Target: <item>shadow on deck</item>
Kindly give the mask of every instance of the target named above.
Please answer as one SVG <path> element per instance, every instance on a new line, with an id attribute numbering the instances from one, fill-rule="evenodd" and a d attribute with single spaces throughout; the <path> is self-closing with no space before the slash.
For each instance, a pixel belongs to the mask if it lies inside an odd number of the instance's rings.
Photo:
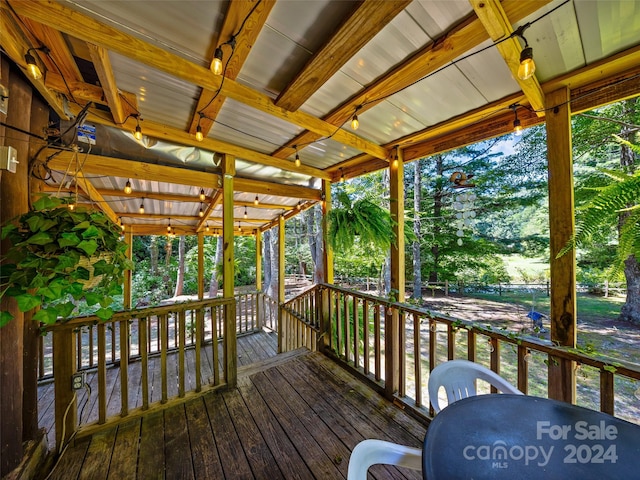
<path id="1" fill-rule="evenodd" d="M 90 478 L 95 479 L 134 479 L 155 478 L 178 479 L 324 479 L 345 478 L 351 450 L 364 438 L 378 438 L 417 447 L 421 446 L 426 427 L 374 392 L 322 354 L 301 349 L 240 368 L 237 388 L 225 391 L 213 391 L 202 396 L 103 430 L 87 438 L 78 438 L 65 452 L 51 474 L 52 479 Z M 418 472 L 375 465 L 370 471 L 378 479 L 422 478 Z"/>

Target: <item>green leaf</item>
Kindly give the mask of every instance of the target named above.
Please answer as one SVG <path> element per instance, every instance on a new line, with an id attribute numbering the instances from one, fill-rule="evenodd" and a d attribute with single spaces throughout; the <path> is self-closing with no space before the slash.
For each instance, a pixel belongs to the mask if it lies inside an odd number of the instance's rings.
<path id="1" fill-rule="evenodd" d="M 59 198 L 47 195 L 43 195 L 42 197 L 37 200 L 33 203 L 34 210 L 40 211 L 43 210 L 49 210 L 57 207 L 62 205 L 63 201 Z"/>
<path id="2" fill-rule="evenodd" d="M 17 245 L 23 244 L 38 245 L 44 245 L 52 243 L 53 239 L 51 235 L 45 232 L 39 232 L 29 237 L 24 241 Z"/>
<path id="3" fill-rule="evenodd" d="M 0 328 L 7 324 L 14 318 L 12 314 L 6 311 L 1 311 L 0 314 Z"/>
<path id="4" fill-rule="evenodd" d="M 80 260 L 81 256 L 78 252 L 70 251 L 58 256 L 58 269 L 63 270 L 75 267 Z"/>
<path id="5" fill-rule="evenodd" d="M 67 302 L 56 305 L 57 315 L 58 316 L 64 318 L 69 318 L 73 313 L 76 307 L 74 303 L 70 302 Z"/>
<path id="6" fill-rule="evenodd" d="M 96 226 L 92 225 L 91 225 L 81 234 L 84 239 L 87 239 L 96 238 L 100 236 L 101 232 Z"/>
<path id="7" fill-rule="evenodd" d="M 96 311 L 95 315 L 99 317 L 101 319 L 105 321 L 109 319 L 113 316 L 114 312 L 111 308 L 100 308 L 100 309 Z"/>
<path id="8" fill-rule="evenodd" d="M 40 310 L 33 315 L 33 320 L 38 321 L 45 324 L 54 324 L 58 318 L 58 314 L 57 309 L 53 307 L 48 308 Z"/>
<path id="9" fill-rule="evenodd" d="M 66 292 L 67 293 L 71 294 L 73 298 L 77 300 L 81 299 L 84 295 L 83 284 L 78 282 L 73 282 L 67 287 Z"/>
<path id="10" fill-rule="evenodd" d="M 17 230 L 17 227 L 13 224 L 9 224 L 2 227 L 1 232 L 0 239 L 2 240 L 6 239 L 9 234 Z"/>
<path id="11" fill-rule="evenodd" d="M 62 237 L 58 241 L 58 245 L 62 248 L 69 246 L 77 246 L 80 242 L 80 238 L 74 233 L 62 233 L 60 237 Z"/>
<path id="12" fill-rule="evenodd" d="M 106 261 L 101 259 L 97 262 L 93 264 L 94 270 L 94 276 L 97 276 L 105 274 L 109 274 L 113 272 L 115 267 L 111 264 L 106 262 Z"/>
<path id="13" fill-rule="evenodd" d="M 86 292 L 85 294 L 85 298 L 87 305 L 91 306 L 100 303 L 100 302 L 104 295 L 92 292 Z"/>
<path id="14" fill-rule="evenodd" d="M 25 294 L 14 297 L 21 312 L 26 312 L 40 305 L 41 305 L 41 299 L 31 294 Z"/>
<path id="15" fill-rule="evenodd" d="M 87 269 L 83 267 L 79 267 L 73 272 L 72 272 L 70 276 L 74 279 L 79 280 L 89 280 L 91 277 L 91 272 Z"/>
<path id="16" fill-rule="evenodd" d="M 98 244 L 96 240 L 82 240 L 77 246 L 77 248 L 82 250 L 89 256 L 93 255 L 97 249 L 98 248 Z"/>
<path id="17" fill-rule="evenodd" d="M 99 304 L 100 302 L 101 307 L 105 308 L 112 304 L 113 302 L 113 298 L 109 297 L 103 297 L 102 299 L 101 297 Z"/>

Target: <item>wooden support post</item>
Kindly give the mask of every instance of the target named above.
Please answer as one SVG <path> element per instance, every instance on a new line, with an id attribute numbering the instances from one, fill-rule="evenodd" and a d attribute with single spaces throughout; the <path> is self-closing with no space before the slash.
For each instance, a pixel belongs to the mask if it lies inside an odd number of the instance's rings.
<path id="1" fill-rule="evenodd" d="M 132 270 L 126 270 L 124 274 L 123 305 L 124 309 L 130 309 L 132 306 Z M 124 240 L 128 247 L 126 253 L 127 257 L 130 261 L 132 260 L 133 240 L 133 236 L 132 231 L 130 226 L 125 229 Z"/>
<path id="2" fill-rule="evenodd" d="M 198 254 L 197 289 L 198 300 L 202 300 L 204 297 L 204 232 L 200 230 L 197 234 Z"/>
<path id="3" fill-rule="evenodd" d="M 261 330 L 264 325 L 264 320 L 263 318 L 264 314 L 261 301 L 262 281 L 262 232 L 257 228 L 255 232 L 256 252 L 256 257 L 255 261 L 256 265 L 256 281 L 255 285 L 256 290 L 255 303 L 255 316 L 257 324 L 256 327 Z"/>
<path id="4" fill-rule="evenodd" d="M 323 253 L 323 271 L 324 277 L 322 281 L 328 284 L 332 284 L 334 280 L 333 257 L 333 252 L 328 243 L 327 235 L 328 229 L 328 214 L 331 208 L 331 183 L 323 179 L 322 186 L 323 193 L 322 210 L 322 231 Z M 319 317 L 320 323 L 320 333 L 318 337 L 318 343 L 317 347 L 320 352 L 324 352 L 330 345 L 331 325 L 330 305 L 331 299 L 331 291 L 325 288 L 321 290 L 321 298 L 319 299 L 320 313 Z"/>
<path id="5" fill-rule="evenodd" d="M 283 315 L 282 306 L 285 301 L 285 236 L 285 220 L 283 215 L 279 216 L 278 239 L 278 353 L 284 352 L 283 347 L 284 349 L 283 339 L 286 334 L 287 338 L 292 332 L 284 332 L 285 326 L 283 320 Z"/>
<path id="6" fill-rule="evenodd" d="M 560 346 L 576 347 L 576 263 L 574 250 L 556 259 L 558 253 L 575 233 L 575 214 L 571 136 L 570 92 L 566 87 L 547 94 L 546 103 L 549 109 L 546 118 L 548 150 L 550 253 L 551 288 L 550 307 L 551 341 Z M 549 358 L 549 397 L 574 404 L 576 396 L 575 370 L 573 361 Z"/>
<path id="7" fill-rule="evenodd" d="M 77 423 L 77 401 L 72 388 L 72 377 L 75 372 L 76 345 L 72 329 L 62 327 L 54 330 L 53 341 L 55 408 L 56 445 L 57 449 L 66 442 L 75 431 Z"/>
<path id="8" fill-rule="evenodd" d="M 233 223 L 234 215 L 234 192 L 235 158 L 228 154 L 224 154 L 221 162 L 223 177 L 223 293 L 224 298 L 234 298 L 234 227 Z M 234 387 L 237 381 L 237 356 L 236 313 L 235 302 L 225 306 L 224 331 L 224 354 L 225 378 L 228 385 Z"/>
<path id="9" fill-rule="evenodd" d="M 0 477 L 7 475 L 21 462 L 23 454 L 23 392 L 24 314 L 20 312 L 14 299 L 2 297 L 0 310 L 10 312 L 15 318 L 0 330 Z M 11 146 L 16 149 L 19 162 L 16 166 L 16 174 L 0 170 L 0 224 L 28 211 L 28 136 L 20 132 L 6 130 L 6 136 L 0 137 L 0 145 Z M 30 129 L 30 116 L 32 97 L 31 88 L 17 68 L 10 70 L 5 55 L 0 55 L 3 84 L 8 87 L 10 99 L 6 119 L 6 123 L 27 131 Z M 4 253 L 10 244 L 8 240 L 4 240 L 0 246 L 0 251 Z M 5 116 L 0 113 L 0 120 L 5 121 Z M 30 361 L 38 361 L 35 354 Z"/>
<path id="10" fill-rule="evenodd" d="M 405 258 L 404 225 L 404 165 L 401 152 L 397 148 L 392 157 L 389 168 L 390 172 L 390 210 L 394 231 L 395 242 L 391 244 L 391 293 L 397 302 L 403 302 L 405 298 Z M 398 391 L 400 383 L 400 363 L 403 352 L 400 351 L 400 314 L 398 310 L 393 308 L 390 315 L 385 316 L 385 395 L 390 399 Z"/>

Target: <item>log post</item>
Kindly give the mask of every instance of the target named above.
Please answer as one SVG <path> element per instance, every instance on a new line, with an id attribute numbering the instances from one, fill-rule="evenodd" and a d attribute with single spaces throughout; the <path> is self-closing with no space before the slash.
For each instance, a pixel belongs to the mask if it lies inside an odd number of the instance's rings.
<path id="1" fill-rule="evenodd" d="M 323 255 L 323 269 L 324 277 L 322 281 L 327 284 L 333 284 L 334 278 L 333 252 L 328 242 L 328 215 L 331 208 L 331 183 L 323 179 L 322 186 L 322 193 L 323 199 L 321 204 L 322 208 L 322 233 Z M 328 288 L 322 288 L 318 303 L 320 310 L 319 314 L 320 326 L 320 331 L 318 337 L 318 343 L 317 347 L 320 352 L 325 352 L 330 345 L 331 325 L 330 311 L 331 293 Z"/>
<path id="2" fill-rule="evenodd" d="M 396 149 L 390 163 L 390 207 L 391 219 L 394 230 L 394 241 L 391 246 L 391 291 L 396 302 L 403 302 L 405 297 L 405 258 L 404 225 L 404 165 L 402 155 L 399 149 Z M 400 337 L 401 330 L 400 325 L 401 318 L 400 313 L 396 308 L 392 308 L 390 314 L 386 314 L 385 323 L 385 395 L 391 399 L 398 390 L 400 383 L 400 363 L 402 354 L 400 350 L 402 343 Z"/>
<path id="3" fill-rule="evenodd" d="M 551 275 L 550 306 L 551 341 L 561 346 L 576 347 L 576 270 L 575 249 L 556 259 L 558 253 L 575 233 L 575 214 L 571 134 L 570 92 L 566 87 L 547 94 L 546 104 L 550 109 L 546 117 L 548 152 L 550 251 L 550 271 Z M 574 362 L 551 357 L 548 362 L 549 398 L 575 403 L 576 389 Z"/>
<path id="4" fill-rule="evenodd" d="M 72 388 L 72 377 L 76 370 L 76 345 L 72 328 L 60 327 L 53 330 L 53 364 L 54 378 L 56 445 L 58 449 L 68 440 L 75 430 L 77 423 L 77 401 Z"/>
<path id="5" fill-rule="evenodd" d="M 234 192 L 235 158 L 228 154 L 224 154 L 221 164 L 223 175 L 223 289 L 223 297 L 228 298 L 234 298 L 234 292 Z M 228 386 L 235 387 L 237 379 L 237 349 L 236 326 L 236 309 L 235 302 L 225 306 L 224 331 L 224 354 L 225 378 Z"/>

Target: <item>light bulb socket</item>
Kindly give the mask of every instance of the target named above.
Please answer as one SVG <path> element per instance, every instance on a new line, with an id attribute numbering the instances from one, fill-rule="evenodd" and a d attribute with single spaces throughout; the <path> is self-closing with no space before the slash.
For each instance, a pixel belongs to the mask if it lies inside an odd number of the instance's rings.
<path id="1" fill-rule="evenodd" d="M 132 189 L 131 182 L 129 181 L 127 181 L 125 186 L 124 189 L 124 193 L 126 194 L 130 194 L 132 193 Z"/>
<path id="2" fill-rule="evenodd" d="M 195 137 L 197 141 L 202 142 L 204 138 L 204 136 L 202 130 L 202 128 L 199 124 L 196 129 L 196 132 Z"/>
<path id="3" fill-rule="evenodd" d="M 199 197 L 199 198 L 201 202 L 205 200 L 206 198 L 205 192 L 203 188 L 200 190 Z"/>
<path id="4" fill-rule="evenodd" d="M 354 114 L 351 121 L 351 127 L 353 130 L 357 130 L 359 127 L 359 120 L 357 115 L 355 114 Z"/>

